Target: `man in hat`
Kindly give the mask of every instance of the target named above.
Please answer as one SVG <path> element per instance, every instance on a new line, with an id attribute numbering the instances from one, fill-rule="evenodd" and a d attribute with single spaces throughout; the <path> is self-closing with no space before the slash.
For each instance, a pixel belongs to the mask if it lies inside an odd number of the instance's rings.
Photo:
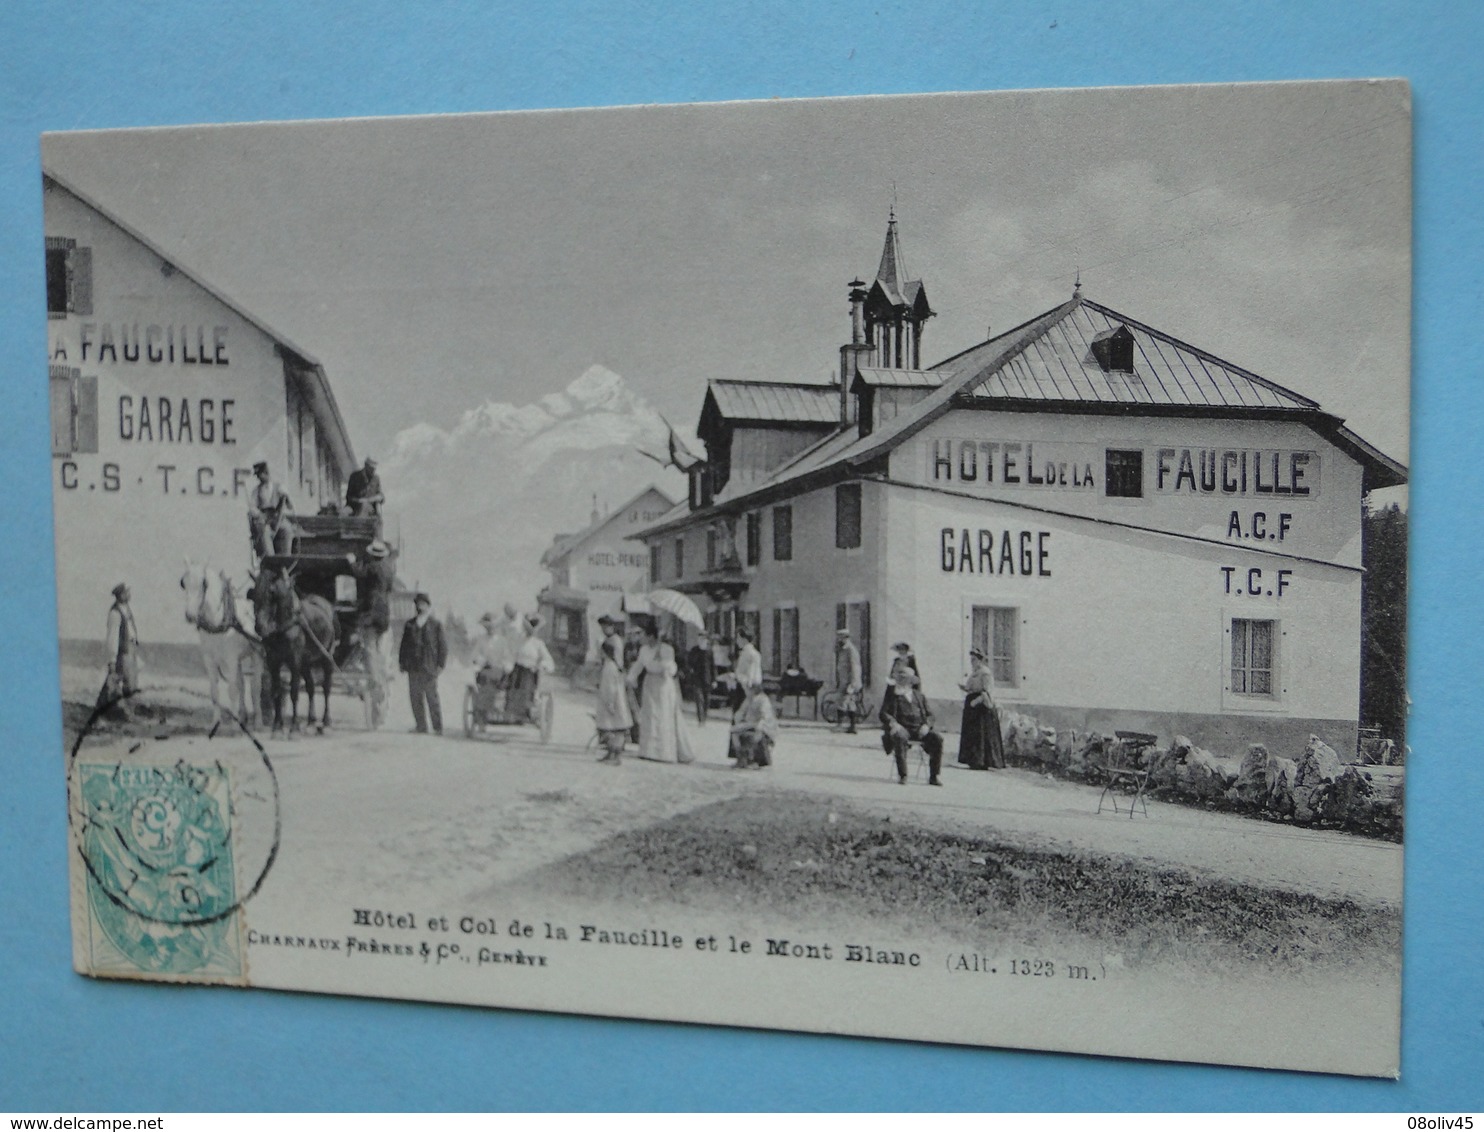
<path id="1" fill-rule="evenodd" d="M 541 675 L 555 673 L 555 664 L 545 642 L 538 634 L 543 621 L 539 615 L 529 614 L 523 618 L 523 638 L 514 655 L 506 702 L 506 717 L 512 721 L 534 720 L 534 706 Z"/>
<path id="2" fill-rule="evenodd" d="M 893 756 L 900 784 L 905 785 L 907 781 L 907 749 L 912 742 L 919 742 L 929 758 L 930 785 L 941 786 L 940 778 L 943 750 L 943 739 L 932 727 L 933 718 L 928 702 L 920 690 L 920 682 L 915 672 L 901 665 L 893 672 L 893 686 L 884 699 L 879 716 L 883 726 L 883 744 Z"/>
<path id="3" fill-rule="evenodd" d="M 357 631 L 360 636 L 378 693 L 373 703 L 373 712 L 380 718 L 381 691 L 386 685 L 386 664 L 382 651 L 383 638 L 390 626 L 390 596 L 395 587 L 396 556 L 384 541 L 376 539 L 368 544 L 362 558 L 350 553 L 346 556 L 357 583 Z"/>
<path id="4" fill-rule="evenodd" d="M 257 461 L 253 468 L 257 481 L 249 495 L 249 523 L 254 551 L 260 559 L 269 555 L 290 553 L 295 529 L 292 521 L 293 507 L 289 498 L 280 485 L 272 480 L 267 461 Z"/>
<path id="5" fill-rule="evenodd" d="M 441 623 L 431 615 L 431 601 L 428 593 L 420 592 L 414 596 L 416 615 L 405 623 L 399 653 L 400 669 L 407 674 L 410 699 L 417 733 L 427 733 L 430 720 L 433 732 L 442 735 L 441 705 L 436 682 L 447 661 L 447 644 Z"/>
<path id="6" fill-rule="evenodd" d="M 121 583 L 113 588 L 112 593 L 114 600 L 108 612 L 106 634 L 104 643 L 107 666 L 105 681 L 99 697 L 99 704 L 115 703 L 138 691 L 138 664 L 139 642 L 137 628 L 130 606 L 131 592 L 127 584 Z"/>
<path id="7" fill-rule="evenodd" d="M 487 718 L 494 712 L 498 690 L 505 686 L 512 660 L 512 654 L 500 620 L 491 612 L 485 612 L 479 621 L 484 633 L 475 642 L 471 655 L 471 666 L 475 669 L 476 693 L 476 710 Z"/>
<path id="8" fill-rule="evenodd" d="M 693 693 L 698 724 L 704 725 L 707 720 L 710 693 L 715 680 L 715 660 L 708 633 L 702 632 L 698 634 L 697 643 L 686 653 L 686 665 L 687 681 Z"/>
<path id="9" fill-rule="evenodd" d="M 835 655 L 835 690 L 839 705 L 839 718 L 844 721 L 846 734 L 856 734 L 856 719 L 860 709 L 860 695 L 863 684 L 862 665 L 859 651 L 851 639 L 851 633 L 846 627 L 837 630 L 837 643 Z"/>
<path id="10" fill-rule="evenodd" d="M 377 473 L 377 462 L 369 456 L 365 460 L 362 468 L 352 471 L 347 481 L 346 494 L 346 504 L 352 516 L 380 515 L 384 497 Z"/>

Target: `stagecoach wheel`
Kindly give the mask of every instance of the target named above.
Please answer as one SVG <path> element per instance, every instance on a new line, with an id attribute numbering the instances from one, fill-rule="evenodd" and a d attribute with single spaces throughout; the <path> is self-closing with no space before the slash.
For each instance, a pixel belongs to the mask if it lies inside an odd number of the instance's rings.
<path id="1" fill-rule="evenodd" d="M 820 714 L 824 721 L 832 725 L 838 722 L 839 716 L 837 699 L 832 695 L 827 695 L 820 703 Z"/>
<path id="2" fill-rule="evenodd" d="M 463 705 L 463 729 L 466 737 L 472 738 L 475 732 L 475 690 L 472 686 L 466 689 Z"/>
<path id="3" fill-rule="evenodd" d="M 549 693 L 541 693 L 538 704 L 538 724 L 540 731 L 541 742 L 545 745 L 549 740 L 552 732 L 554 721 L 554 697 Z"/>

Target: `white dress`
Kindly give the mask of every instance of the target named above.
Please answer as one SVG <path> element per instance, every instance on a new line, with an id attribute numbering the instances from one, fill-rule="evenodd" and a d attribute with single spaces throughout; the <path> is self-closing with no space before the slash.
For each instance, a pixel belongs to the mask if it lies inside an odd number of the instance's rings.
<path id="1" fill-rule="evenodd" d="M 642 674 L 642 697 L 639 718 L 639 757 L 655 761 L 688 763 L 694 761 L 689 739 L 681 720 L 680 708 L 681 700 L 676 676 L 678 668 L 672 646 L 664 641 L 654 645 L 644 645 L 630 670 L 628 679 L 631 685 L 637 685 Z"/>

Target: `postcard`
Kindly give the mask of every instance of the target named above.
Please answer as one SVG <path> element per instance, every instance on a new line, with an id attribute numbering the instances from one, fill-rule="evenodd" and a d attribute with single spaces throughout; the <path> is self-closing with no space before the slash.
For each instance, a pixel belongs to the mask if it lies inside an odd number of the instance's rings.
<path id="1" fill-rule="evenodd" d="M 851 98 L 60 133 L 42 139 L 47 335 L 74 966 L 88 976 L 258 987 L 877 1037 L 1384 1076 L 1399 1072 L 1409 380 L 1411 109 L 1402 80 Z"/>

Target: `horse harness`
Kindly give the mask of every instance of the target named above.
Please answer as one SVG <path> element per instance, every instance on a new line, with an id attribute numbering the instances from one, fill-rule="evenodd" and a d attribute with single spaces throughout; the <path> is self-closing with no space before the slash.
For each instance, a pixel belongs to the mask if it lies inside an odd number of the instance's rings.
<path id="1" fill-rule="evenodd" d="M 207 602 L 209 581 L 203 572 L 198 605 L 192 623 L 201 631 L 211 635 L 220 635 L 235 631 L 254 644 L 262 644 L 261 640 L 242 625 L 238 616 L 233 587 L 223 574 L 223 597 L 221 618 L 219 622 L 212 622 Z"/>

